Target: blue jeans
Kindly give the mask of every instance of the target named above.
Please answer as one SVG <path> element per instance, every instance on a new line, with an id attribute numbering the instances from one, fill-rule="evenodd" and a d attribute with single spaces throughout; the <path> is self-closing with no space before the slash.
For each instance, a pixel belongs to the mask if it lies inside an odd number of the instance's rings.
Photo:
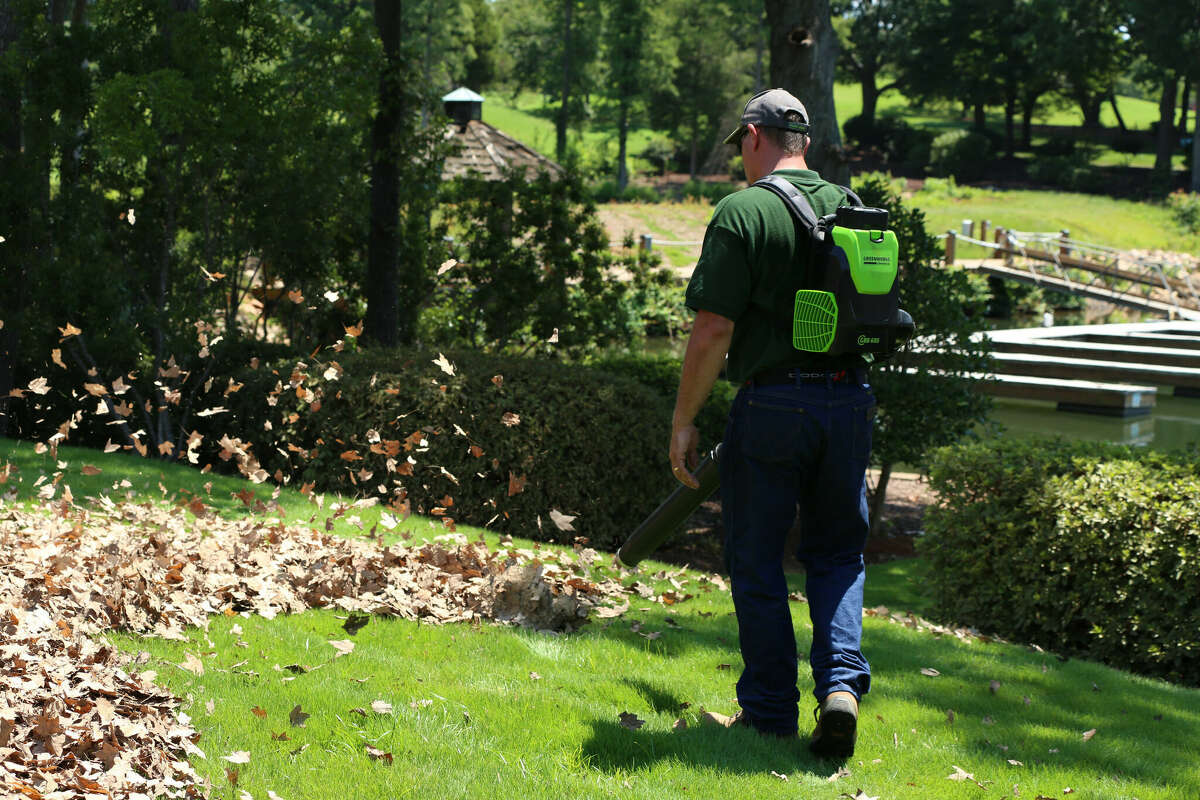
<path id="1" fill-rule="evenodd" d="M 743 386 L 730 412 L 720 463 L 722 514 L 726 534 L 725 556 L 738 623 L 744 668 L 737 685 L 738 702 L 754 727 L 769 733 L 794 734 L 798 727 L 797 653 L 782 562 L 785 541 L 799 510 L 801 527 L 799 557 L 806 569 L 806 592 L 813 629 L 810 662 L 818 701 L 834 691 L 849 691 L 859 698 L 870 689 L 869 665 L 860 651 L 865 568 L 862 555 L 869 529 L 865 483 L 875 405 L 869 386 L 854 379 L 852 371 L 850 380 Z"/>

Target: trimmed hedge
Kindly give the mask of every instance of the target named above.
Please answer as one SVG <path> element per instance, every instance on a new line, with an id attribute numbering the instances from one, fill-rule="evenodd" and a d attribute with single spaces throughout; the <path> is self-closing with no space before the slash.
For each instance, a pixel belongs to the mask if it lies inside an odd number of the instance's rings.
<path id="1" fill-rule="evenodd" d="M 489 356 L 470 351 L 445 353 L 455 372 L 452 377 L 435 364 L 437 351 L 382 351 L 338 355 L 337 362 L 284 362 L 241 373 L 237 379 L 245 384 L 228 402 L 243 440 L 266 473 L 313 486 L 313 490 L 378 497 L 401 511 L 407 509 L 531 538 L 568 543 L 583 535 L 595 547 L 614 550 L 675 485 L 666 464 L 675 384 L 667 392 L 661 374 L 673 369 L 677 384 L 679 363 L 639 365 L 635 358 L 612 363 L 608 368 L 544 360 Z M 562 530 L 551 521 L 550 511 L 576 517 L 570 530 Z M 215 445 L 224 431 L 218 421 L 204 435 Z"/>
<path id="2" fill-rule="evenodd" d="M 930 580 L 936 615 L 1057 651 L 1099 660 L 1111 665 L 1200 686 L 1200 478 L 1196 473 L 1196 453 L 1169 455 L 1111 445 L 1038 439 L 992 441 L 940 449 L 931 463 L 930 480 L 941 501 L 927 511 L 922 551 L 931 561 Z"/>

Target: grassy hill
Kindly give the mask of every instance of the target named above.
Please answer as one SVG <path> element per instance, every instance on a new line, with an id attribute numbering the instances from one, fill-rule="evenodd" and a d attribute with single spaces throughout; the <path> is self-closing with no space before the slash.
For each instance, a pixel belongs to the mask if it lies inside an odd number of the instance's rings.
<path id="1" fill-rule="evenodd" d="M 107 641 L 137 657 L 137 671 L 177 697 L 201 738 L 190 762 L 212 785 L 212 798 L 265 797 L 324 800 L 333 786 L 352 786 L 355 798 L 570 797 L 670 798 L 739 795 L 770 798 L 925 800 L 999 796 L 1171 800 L 1200 796 L 1193 732 L 1200 727 L 1200 692 L 923 621 L 925 566 L 918 558 L 869 567 L 864 647 L 873 664 L 873 687 L 864 702 L 857 754 L 843 765 L 814 759 L 800 740 L 782 741 L 697 724 L 703 708 L 730 714 L 740 662 L 731 601 L 720 580 L 650 561 L 639 573 L 619 573 L 603 558 L 591 573 L 654 588 L 574 634 L 557 636 L 489 624 L 432 624 L 374 615 L 357 634 L 347 634 L 345 613 L 325 608 L 268 619 L 246 613 L 218 614 L 177 642 L 113 631 Z M 60 497 L 70 484 L 76 504 L 45 508 L 47 526 L 74 516 L 98 524 L 121 503 L 186 503 L 199 496 L 219 518 L 193 518 L 181 509 L 177 523 L 214 531 L 225 519 L 275 527 L 277 515 L 256 516 L 237 495 L 264 488 L 170 464 L 71 448 L 38 456 L 28 444 L 0 443 L 6 481 L 1 511 L 35 507 L 51 475 Z M 359 537 L 373 524 L 370 508 L 355 522 L 285 486 L 277 497 L 290 524 Z M 802 598 L 792 604 L 800 652 L 806 653 L 811 630 Z M 4 544 L 16 547 L 33 532 L 7 529 Z M 108 513 L 86 499 L 102 495 L 119 504 Z M 671 604 L 661 600 L 672 579 L 683 588 Z M 801 733 L 808 734 L 810 698 L 801 702 Z M 414 518 L 411 531 L 437 532 L 433 522 Z M 796 574 L 789 585 L 801 597 L 804 576 Z M 807 668 L 801 661 L 801 688 L 807 693 Z"/>
<path id="2" fill-rule="evenodd" d="M 498 91 L 488 92 L 483 108 L 484 120 L 540 152 L 552 156 L 555 142 L 554 103 L 536 92 L 524 92 L 515 98 Z M 972 120 L 962 115 L 961 108 L 945 104 L 928 107 L 915 107 L 899 92 L 892 90 L 879 99 L 878 110 L 879 116 L 901 116 L 914 126 L 939 130 L 970 127 Z M 582 132 L 572 131 L 568 139 L 594 164 L 609 162 L 616 156 L 617 144 L 615 127 L 597 121 Z M 1146 132 L 1158 118 L 1157 103 L 1120 95 L 1117 99 L 1122 117 L 1130 130 Z M 833 91 L 840 124 L 861 112 L 861 88 L 856 84 L 837 83 Z M 1082 113 L 1072 105 L 1045 109 L 1034 117 L 1034 125 L 1057 126 L 1076 126 L 1082 123 Z M 651 141 L 666 137 L 643 127 L 631 131 L 628 144 L 633 170 L 650 170 L 652 165 L 637 157 Z M 1152 167 L 1154 158 L 1152 153 L 1127 154 L 1106 150 L 1100 153 L 1094 163 L 1103 166 Z M 988 109 L 987 122 L 990 128 L 1001 132 L 1005 126 L 1002 108 Z M 1117 127 L 1117 121 L 1110 105 L 1104 104 L 1100 120 L 1105 127 Z M 1183 155 L 1176 154 L 1174 167 L 1183 169 Z M 1034 135 L 1034 146 L 1045 141 L 1046 136 Z"/>

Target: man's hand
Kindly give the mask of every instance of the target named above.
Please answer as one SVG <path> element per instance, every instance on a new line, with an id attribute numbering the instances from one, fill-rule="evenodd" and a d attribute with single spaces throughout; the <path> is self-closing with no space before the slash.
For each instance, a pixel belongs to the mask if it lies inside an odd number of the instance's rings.
<path id="1" fill-rule="evenodd" d="M 684 485 L 694 489 L 699 488 L 699 483 L 690 470 L 698 465 L 698 448 L 699 436 L 694 420 L 707 398 L 723 366 L 733 333 L 734 321 L 714 313 L 702 310 L 697 312 L 685 353 L 673 417 L 670 456 L 673 475 Z"/>
<path id="2" fill-rule="evenodd" d="M 693 489 L 699 489 L 699 482 L 691 471 L 695 469 L 699 461 L 698 450 L 699 434 L 696 425 L 691 425 L 672 431 L 669 456 L 674 477 L 682 484 Z"/>

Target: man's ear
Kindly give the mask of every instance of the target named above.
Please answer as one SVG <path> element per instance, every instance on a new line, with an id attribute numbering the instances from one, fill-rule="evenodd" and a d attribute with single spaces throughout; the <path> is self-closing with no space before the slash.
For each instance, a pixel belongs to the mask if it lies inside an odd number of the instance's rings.
<path id="1" fill-rule="evenodd" d="M 760 147 L 762 134 L 760 129 L 755 124 L 747 124 L 747 136 L 751 136 L 752 151 L 756 150 Z"/>

